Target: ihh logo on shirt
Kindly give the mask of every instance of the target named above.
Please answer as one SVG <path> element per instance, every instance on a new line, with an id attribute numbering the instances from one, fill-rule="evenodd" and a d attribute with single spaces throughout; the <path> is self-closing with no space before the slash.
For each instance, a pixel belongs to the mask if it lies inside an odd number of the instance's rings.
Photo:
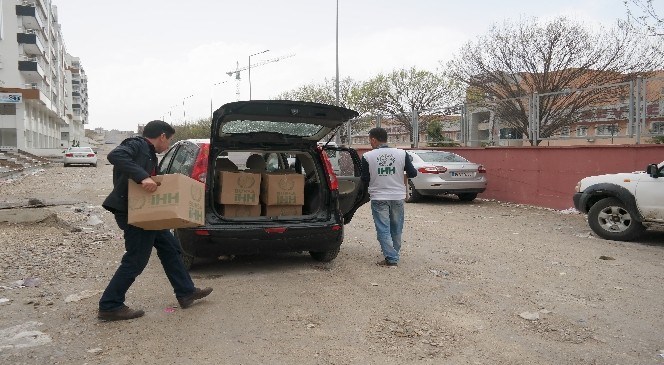
<path id="1" fill-rule="evenodd" d="M 379 176 L 385 176 L 392 175 L 396 174 L 396 168 L 393 166 L 395 162 L 395 157 L 390 154 L 382 154 L 377 157 L 378 170 L 377 172 Z"/>

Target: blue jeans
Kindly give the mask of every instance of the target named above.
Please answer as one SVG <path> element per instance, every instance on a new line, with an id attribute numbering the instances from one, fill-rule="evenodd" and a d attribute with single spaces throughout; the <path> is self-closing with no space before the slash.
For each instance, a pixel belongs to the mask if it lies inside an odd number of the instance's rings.
<path id="1" fill-rule="evenodd" d="M 181 255 L 181 249 L 178 239 L 168 230 L 146 230 L 127 224 L 127 214 L 116 214 L 115 219 L 120 229 L 124 230 L 125 248 L 126 252 L 122 258 L 120 265 L 103 293 L 99 303 L 99 310 L 110 311 L 121 308 L 124 304 L 126 293 L 135 280 L 142 272 L 148 263 L 153 247 L 156 249 L 163 268 L 174 290 L 176 297 L 184 297 L 194 292 L 195 288 L 190 276 L 185 268 Z"/>
<path id="2" fill-rule="evenodd" d="M 382 252 L 387 262 L 394 263 L 398 263 L 400 256 L 401 238 L 404 222 L 404 200 L 372 200 L 371 205 L 372 213 L 377 233 L 377 238 L 380 244 Z"/>

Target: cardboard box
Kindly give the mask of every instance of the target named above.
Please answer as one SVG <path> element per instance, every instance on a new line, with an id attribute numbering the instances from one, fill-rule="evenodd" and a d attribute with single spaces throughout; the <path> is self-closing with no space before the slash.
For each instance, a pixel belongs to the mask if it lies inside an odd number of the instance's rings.
<path id="1" fill-rule="evenodd" d="M 222 216 L 227 217 L 256 217 L 261 216 L 261 205 L 223 205 L 221 208 Z"/>
<path id="2" fill-rule="evenodd" d="M 236 205 L 258 205 L 259 201 L 261 180 L 261 174 L 245 172 L 219 171 L 218 176 L 219 188 L 216 202 L 223 204 Z"/>
<path id="3" fill-rule="evenodd" d="M 165 175 L 152 176 L 153 180 L 160 184 L 156 191 L 152 193 L 146 192 L 141 186 L 130 179 L 128 186 L 128 223 L 147 230 L 156 230 L 192 227 L 204 225 L 205 209 L 204 203 L 205 199 L 205 184 L 181 174 L 169 174 Z"/>
<path id="4" fill-rule="evenodd" d="M 297 216 L 302 215 L 302 205 L 266 205 L 262 204 L 262 216 L 274 217 L 275 216 Z"/>
<path id="5" fill-rule="evenodd" d="M 280 172 L 263 173 L 261 183 L 261 193 L 260 198 L 262 203 L 266 205 L 304 205 L 304 175 L 296 173 L 292 173 L 279 171 Z"/>

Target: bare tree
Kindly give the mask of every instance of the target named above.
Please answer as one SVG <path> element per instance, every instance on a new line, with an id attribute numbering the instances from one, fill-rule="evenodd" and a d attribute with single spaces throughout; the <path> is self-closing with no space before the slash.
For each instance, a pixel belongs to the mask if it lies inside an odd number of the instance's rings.
<path id="1" fill-rule="evenodd" d="M 628 17 L 628 21 L 632 22 L 644 28 L 646 33 L 646 34 L 656 36 L 664 36 L 664 19 L 657 12 L 654 7 L 654 0 L 623 0 L 624 4 L 626 8 Z"/>
<path id="2" fill-rule="evenodd" d="M 460 85 L 452 81 L 444 75 L 413 68 L 396 70 L 387 75 L 380 74 L 368 81 L 362 86 L 360 94 L 362 98 L 360 103 L 364 108 L 373 112 L 387 114 L 395 118 L 410 134 L 413 138 L 412 112 L 416 111 L 422 115 L 443 114 L 446 109 L 460 101 L 461 91 Z M 422 130 L 426 130 L 426 124 L 427 118 L 421 118 L 419 126 Z"/>
<path id="3" fill-rule="evenodd" d="M 664 61 L 661 37 L 640 37 L 628 23 L 621 23 L 612 28 L 591 30 L 582 24 L 560 17 L 541 24 L 536 18 L 514 22 L 507 21 L 501 26 L 496 25 L 484 36 L 463 46 L 458 56 L 447 64 L 451 76 L 467 85 L 467 102 L 480 104 L 493 111 L 500 121 L 532 139 L 529 130 L 529 114 L 531 110 L 528 97 L 535 93 L 549 95 L 539 99 L 539 138 L 546 138 L 578 121 L 582 110 L 620 99 L 627 90 L 623 87 L 611 87 L 592 89 L 588 87 L 615 85 L 648 73 L 662 67 Z"/>

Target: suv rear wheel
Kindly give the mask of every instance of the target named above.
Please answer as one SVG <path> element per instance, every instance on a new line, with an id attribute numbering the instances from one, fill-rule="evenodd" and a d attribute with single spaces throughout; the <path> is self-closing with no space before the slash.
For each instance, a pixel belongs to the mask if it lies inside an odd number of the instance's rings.
<path id="1" fill-rule="evenodd" d="M 177 230 L 170 230 L 178 240 L 180 244 L 181 250 L 181 255 L 184 265 L 187 270 L 190 270 L 193 265 L 195 257 L 192 253 L 193 253 L 193 247 L 188 243 L 180 239 L 177 233 Z"/>
<path id="2" fill-rule="evenodd" d="M 634 219 L 634 214 L 628 210 L 623 202 L 618 199 L 612 197 L 603 199 L 594 204 L 588 212 L 588 222 L 590 227 L 596 234 L 605 239 L 624 241 L 629 241 L 637 238 L 645 229 L 641 222 Z"/>
<path id="3" fill-rule="evenodd" d="M 329 262 L 335 259 L 340 251 L 340 247 L 337 247 L 331 250 L 318 252 L 312 251 L 309 252 L 312 258 L 317 261 L 322 262 Z"/>

